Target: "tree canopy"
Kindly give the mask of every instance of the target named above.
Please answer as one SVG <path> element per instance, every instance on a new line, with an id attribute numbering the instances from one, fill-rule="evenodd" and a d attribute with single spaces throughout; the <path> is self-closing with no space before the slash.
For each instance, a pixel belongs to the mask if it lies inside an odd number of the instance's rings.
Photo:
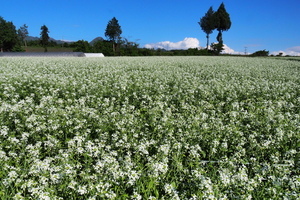
<path id="1" fill-rule="evenodd" d="M 14 51 L 14 50 L 18 44 L 18 36 L 16 30 L 16 28 L 12 22 L 9 22 L 3 19 L 3 17 L 0 17 L 0 48 L 1 52 L 6 51 Z"/>
<path id="2" fill-rule="evenodd" d="M 222 33 L 224 31 L 226 31 L 230 29 L 231 25 L 230 15 L 226 11 L 224 3 L 221 3 L 221 4 L 218 9 L 215 13 L 215 27 L 219 32 L 217 39 L 219 43 L 222 42 L 223 44 Z"/>
<path id="3" fill-rule="evenodd" d="M 214 12 L 212 6 L 211 6 L 207 12 L 204 17 L 202 17 L 198 23 L 203 31 L 207 34 L 206 39 L 207 37 L 207 48 L 208 50 L 209 42 L 209 36 L 213 31 L 215 28 L 215 23 Z"/>
<path id="4" fill-rule="evenodd" d="M 118 20 L 114 17 L 108 22 L 105 32 L 105 36 L 111 40 L 113 44 L 113 50 L 115 54 L 115 45 L 116 41 L 120 39 L 120 35 L 122 34 L 122 30 L 120 24 L 119 26 Z"/>

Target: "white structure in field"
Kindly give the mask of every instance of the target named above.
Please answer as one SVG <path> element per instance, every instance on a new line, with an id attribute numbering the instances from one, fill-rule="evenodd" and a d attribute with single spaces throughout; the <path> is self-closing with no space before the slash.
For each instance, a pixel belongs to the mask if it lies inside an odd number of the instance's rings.
<path id="1" fill-rule="evenodd" d="M 0 52 L 0 57 L 104 57 L 104 54 L 102 53 L 92 53 L 74 52 Z"/>
<path id="2" fill-rule="evenodd" d="M 104 57 L 104 54 L 102 53 L 84 53 L 85 55 L 85 57 Z"/>

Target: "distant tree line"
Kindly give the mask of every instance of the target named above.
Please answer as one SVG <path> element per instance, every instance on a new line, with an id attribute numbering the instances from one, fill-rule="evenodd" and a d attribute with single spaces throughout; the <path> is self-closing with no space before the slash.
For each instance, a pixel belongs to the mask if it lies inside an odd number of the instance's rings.
<path id="1" fill-rule="evenodd" d="M 48 51 L 48 47 L 61 47 L 73 49 L 73 51 L 77 51 L 89 53 L 102 53 L 107 56 L 131 56 L 156 55 L 160 53 L 160 50 L 157 51 L 143 48 L 140 48 L 138 43 L 129 41 L 128 39 L 121 37 L 122 31 L 117 19 L 115 17 L 111 20 L 108 23 L 105 33 L 107 40 L 100 38 L 98 40 L 90 42 L 83 40 L 79 40 L 75 42 L 70 42 L 58 43 L 50 38 L 49 33 L 50 31 L 46 25 L 41 26 L 41 31 L 39 39 L 27 40 L 29 34 L 28 31 L 28 26 L 25 24 L 17 30 L 13 23 L 5 20 L 0 16 L 0 52 L 10 52 L 25 51 L 29 47 L 43 47 L 45 52 Z"/>
<path id="2" fill-rule="evenodd" d="M 215 55 L 219 54 L 223 48 L 222 32 L 230 29 L 231 23 L 229 15 L 226 11 L 223 2 L 215 13 L 211 6 L 203 18 L 201 18 L 199 24 L 204 32 L 207 34 L 207 45 L 206 49 L 191 48 L 186 50 L 173 50 L 141 48 L 137 42 L 129 41 L 127 38 L 121 37 L 122 30 L 117 19 L 114 16 L 108 23 L 104 35 L 106 36 L 106 40 L 101 37 L 96 38 L 90 42 L 83 40 L 79 40 L 75 42 L 65 42 L 61 41 L 59 43 L 50 38 L 49 33 L 50 31 L 46 25 L 41 26 L 40 38 L 37 40 L 27 40 L 29 34 L 28 31 L 28 26 L 25 24 L 17 30 L 13 23 L 5 20 L 0 16 L 0 52 L 10 52 L 25 51 L 29 47 L 43 47 L 45 52 L 48 51 L 48 47 L 56 47 L 57 49 L 62 47 L 72 49 L 70 50 L 75 52 L 96 53 L 102 53 L 106 56 L 170 56 Z M 218 43 L 212 43 L 210 49 L 208 48 L 209 42 L 209 36 L 215 29 L 219 31 L 217 38 Z M 268 56 L 268 51 L 263 50 L 254 53 L 252 56 Z"/>
<path id="3" fill-rule="evenodd" d="M 25 51 L 29 47 L 43 47 L 45 52 L 48 51 L 48 47 L 54 47 L 59 48 L 63 47 L 72 49 L 74 52 L 97 53 L 102 53 L 106 56 L 158 56 L 181 55 L 205 55 L 208 53 L 205 51 L 196 49 L 180 50 L 174 50 L 168 51 L 164 49 L 153 49 L 141 48 L 137 42 L 133 42 L 128 40 L 127 38 L 121 37 L 122 31 L 121 27 L 115 17 L 111 19 L 108 23 L 104 34 L 107 38 L 106 40 L 101 37 L 99 37 L 90 42 L 83 40 L 79 40 L 75 42 L 71 42 L 58 43 L 50 38 L 49 34 L 50 32 L 46 25 L 41 26 L 41 31 L 39 40 L 27 40 L 29 34 L 28 31 L 28 26 L 25 24 L 18 29 L 18 31 L 12 22 L 8 22 L 1 17 L 0 18 L 0 45 L 1 51 Z"/>
<path id="4" fill-rule="evenodd" d="M 22 26 L 17 30 L 15 26 L 12 22 L 7 21 L 2 17 L 0 17 L 0 51 L 3 52 L 13 52 L 24 51 L 23 47 L 39 45 L 43 46 L 45 49 L 45 51 L 47 51 L 47 47 L 49 44 L 49 37 L 48 33 L 49 33 L 48 29 L 44 24 L 41 28 L 42 32 L 41 33 L 41 38 L 39 41 L 35 41 L 27 42 L 26 38 L 28 37 L 28 26 L 25 24 Z"/>

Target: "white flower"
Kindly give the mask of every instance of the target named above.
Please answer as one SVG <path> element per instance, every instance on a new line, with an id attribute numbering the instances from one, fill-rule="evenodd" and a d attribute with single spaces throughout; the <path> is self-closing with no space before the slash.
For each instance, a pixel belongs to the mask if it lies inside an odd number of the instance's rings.
<path id="1" fill-rule="evenodd" d="M 174 189 L 172 185 L 170 184 L 165 184 L 164 189 L 166 193 L 171 194 L 172 194 L 172 193 Z"/>
<path id="2" fill-rule="evenodd" d="M 131 197 L 132 199 L 137 200 L 141 200 L 142 198 L 142 196 L 135 191 L 134 192 L 134 193 Z"/>
<path id="3" fill-rule="evenodd" d="M 55 174 L 51 174 L 50 178 L 53 183 L 59 183 L 60 175 L 56 173 Z"/>
<path id="4" fill-rule="evenodd" d="M 166 163 L 160 162 L 156 162 L 158 163 L 154 163 L 152 167 L 154 172 L 154 176 L 158 176 L 161 172 L 161 174 L 165 174 L 168 170 L 168 165 Z"/>
<path id="5" fill-rule="evenodd" d="M 81 186 L 81 184 L 78 188 L 78 193 L 81 195 L 86 194 L 88 192 L 86 186 Z"/>
<path id="6" fill-rule="evenodd" d="M 6 126 L 2 126 L 0 130 L 0 136 L 4 137 L 5 138 L 8 134 L 9 128 Z"/>
<path id="7" fill-rule="evenodd" d="M 68 188 L 70 188 L 74 190 L 75 190 L 78 183 L 76 181 L 72 180 L 71 181 L 68 185 Z"/>
<path id="8" fill-rule="evenodd" d="M 46 200 L 51 200 L 50 196 L 48 195 L 51 195 L 47 192 L 42 192 L 38 195 L 39 199 Z"/>
<path id="9" fill-rule="evenodd" d="M 163 154 L 168 155 L 170 147 L 169 144 L 163 144 L 165 145 L 161 145 L 159 148 L 159 151 L 163 152 Z"/>
<path id="10" fill-rule="evenodd" d="M 13 179 L 13 180 L 17 178 L 18 176 L 17 172 L 15 171 L 10 171 L 8 174 L 9 179 Z"/>
<path id="11" fill-rule="evenodd" d="M 134 170 L 133 170 L 128 173 L 129 175 L 128 174 L 129 179 L 128 183 L 129 185 L 133 185 L 136 181 L 137 180 L 139 179 L 140 175 Z"/>
<path id="12" fill-rule="evenodd" d="M 25 196 L 24 198 L 20 192 L 18 192 L 18 193 L 14 195 L 13 199 L 16 200 L 25 200 Z"/>
<path id="13" fill-rule="evenodd" d="M 231 173 L 228 169 L 224 169 L 221 171 L 219 171 L 220 176 L 222 183 L 226 186 L 230 184 L 231 180 Z"/>

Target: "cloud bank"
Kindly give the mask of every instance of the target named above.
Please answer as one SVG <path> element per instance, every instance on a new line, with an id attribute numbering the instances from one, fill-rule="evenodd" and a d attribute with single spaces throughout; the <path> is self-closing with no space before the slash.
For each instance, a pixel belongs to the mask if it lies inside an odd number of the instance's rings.
<path id="1" fill-rule="evenodd" d="M 154 43 L 152 43 L 144 45 L 145 48 L 154 49 L 159 49 L 157 48 L 169 50 L 180 49 L 199 48 L 204 48 L 200 46 L 200 42 L 197 38 L 187 37 L 180 41 L 177 42 L 165 41 Z M 276 51 L 269 53 L 272 55 L 277 55 L 281 52 L 283 56 L 287 55 L 294 56 L 300 56 L 300 46 L 296 46 L 287 49 L 283 51 Z M 246 52 L 242 52 L 236 51 L 225 44 L 224 44 L 223 48 L 225 49 L 220 53 L 227 54 L 244 55 L 245 53 Z M 247 54 L 250 55 L 249 51 Z"/>
<path id="2" fill-rule="evenodd" d="M 179 49 L 197 48 L 201 47 L 200 46 L 200 43 L 198 39 L 197 38 L 193 38 L 185 37 L 183 41 L 175 42 L 166 41 L 155 43 L 147 44 L 143 47 L 151 49 L 157 49 L 159 48 L 168 50 Z"/>
<path id="3" fill-rule="evenodd" d="M 244 54 L 244 52 L 239 52 L 232 49 L 228 46 L 225 44 L 224 44 L 223 48 L 225 49 L 220 53 L 229 54 Z"/>
<path id="4" fill-rule="evenodd" d="M 225 44 L 223 44 L 223 48 L 224 50 L 220 53 L 225 54 L 232 54 L 239 55 L 243 54 L 244 56 L 245 52 L 242 52 L 236 51 Z"/>
<path id="5" fill-rule="evenodd" d="M 296 47 L 292 47 L 287 49 L 283 51 L 282 50 L 280 51 L 275 51 L 270 53 L 270 54 L 275 55 L 279 55 L 277 54 L 282 53 L 283 56 L 287 55 L 294 56 L 300 56 L 300 46 L 294 46 Z"/>
<path id="6" fill-rule="evenodd" d="M 152 43 L 144 45 L 145 48 L 154 49 L 159 49 L 157 48 L 169 50 L 177 49 L 181 49 L 198 48 L 202 48 L 200 45 L 200 41 L 196 38 L 187 37 L 183 40 L 178 42 L 174 42 L 166 41 L 156 43 Z M 232 49 L 225 44 L 224 45 L 224 50 L 220 53 L 231 54 L 244 54 L 244 52 L 238 52 Z"/>

